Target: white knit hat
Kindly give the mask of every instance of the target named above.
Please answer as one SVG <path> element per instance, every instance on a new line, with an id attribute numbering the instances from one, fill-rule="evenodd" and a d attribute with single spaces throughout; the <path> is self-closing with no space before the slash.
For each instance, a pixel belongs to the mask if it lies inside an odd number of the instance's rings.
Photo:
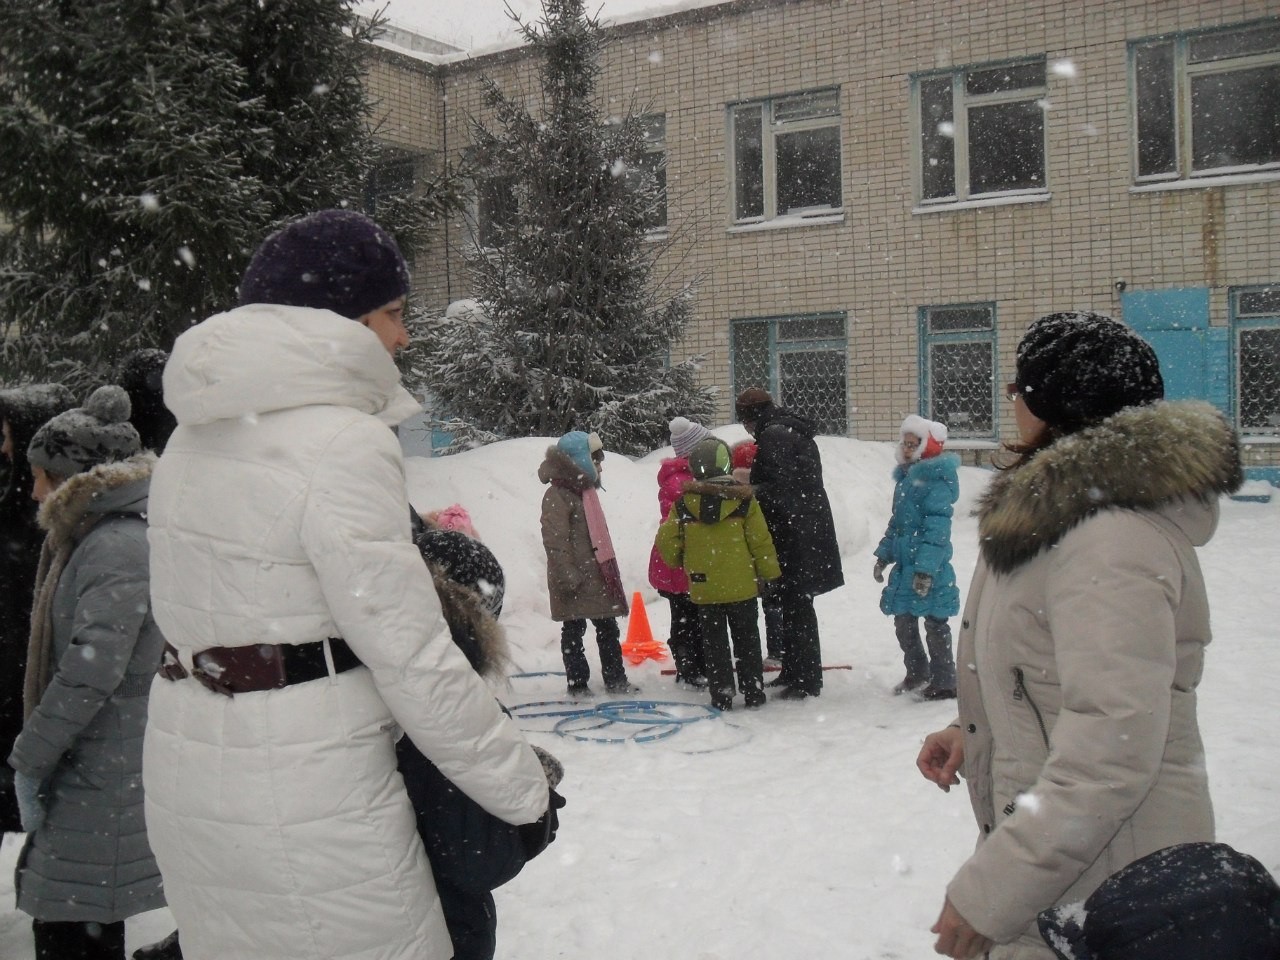
<path id="1" fill-rule="evenodd" d="M 677 457 L 687 457 L 697 443 L 711 435 L 709 430 L 701 425 L 691 421 L 684 417 L 676 417 L 669 422 L 669 430 L 673 449 Z"/>

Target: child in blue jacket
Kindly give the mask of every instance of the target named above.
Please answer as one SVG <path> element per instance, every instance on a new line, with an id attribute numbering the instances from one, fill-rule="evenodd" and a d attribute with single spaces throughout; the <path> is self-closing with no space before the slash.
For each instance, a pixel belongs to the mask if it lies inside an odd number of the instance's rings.
<path id="1" fill-rule="evenodd" d="M 942 424 L 911 414 L 901 424 L 892 513 L 884 536 L 877 548 L 873 577 L 883 583 L 885 567 L 893 565 L 881 598 L 881 610 L 894 618 L 895 631 L 905 659 L 906 677 L 894 687 L 895 695 L 923 688 L 918 695 L 927 701 L 955 698 L 956 677 L 949 618 L 959 613 L 959 591 L 952 563 L 951 520 L 959 494 L 958 475 L 959 457 L 942 452 L 948 429 Z M 919 620 L 924 617 L 926 650 L 921 640 Z"/>

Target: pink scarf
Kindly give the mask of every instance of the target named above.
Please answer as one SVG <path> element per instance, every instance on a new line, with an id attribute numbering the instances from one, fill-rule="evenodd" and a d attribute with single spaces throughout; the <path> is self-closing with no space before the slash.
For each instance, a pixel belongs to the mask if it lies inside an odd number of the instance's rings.
<path id="1" fill-rule="evenodd" d="M 582 491 L 582 501 L 590 539 L 608 591 L 612 597 L 619 600 L 625 605 L 626 595 L 621 582 L 620 570 L 616 561 L 616 555 L 597 491 L 593 486 Z"/>

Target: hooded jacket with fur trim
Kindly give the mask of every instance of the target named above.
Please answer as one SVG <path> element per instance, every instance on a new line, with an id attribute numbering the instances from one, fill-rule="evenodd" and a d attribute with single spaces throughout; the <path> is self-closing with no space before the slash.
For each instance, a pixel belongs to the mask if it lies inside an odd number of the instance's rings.
<path id="1" fill-rule="evenodd" d="M 627 605 L 611 594 L 592 544 L 582 497 L 583 491 L 597 484 L 596 470 L 590 465 L 589 450 L 582 450 L 576 459 L 559 446 L 551 446 L 537 471 L 538 479 L 549 487 L 544 494 L 541 510 L 541 533 L 547 560 L 547 580 L 551 618 L 558 622 L 579 619 L 604 619 L 627 615 Z"/>
<path id="2" fill-rule="evenodd" d="M 1018 468 L 996 476 L 979 505 L 981 554 L 963 614 L 957 652 L 960 722 L 964 738 L 964 773 L 979 829 L 979 846 L 948 886 L 948 898 L 973 927 L 999 944 L 989 955 L 999 960 L 1052 958 L 1035 925 L 1036 913 L 1055 904 L 1085 899 L 1107 876 L 1139 857 L 1175 843 L 1213 839 L 1214 825 L 1196 713 L 1196 691 L 1210 634 L 1208 601 L 1195 549 L 1209 541 L 1217 524 L 1219 495 L 1238 488 L 1242 474 L 1235 434 L 1215 408 L 1200 402 L 1160 403 L 1119 412 L 1099 424 L 1062 438 Z"/>
<path id="3" fill-rule="evenodd" d="M 51 625 L 50 678 L 15 744 L 9 763 L 17 770 L 45 783 L 47 820 L 29 836 L 16 873 L 17 907 L 39 920 L 112 923 L 165 905 L 160 874 L 148 843 L 141 778 L 144 733 L 148 712 L 148 694 L 165 642 L 152 616 L 148 595 L 149 568 L 145 518 L 154 456 L 143 454 L 68 477 L 41 505 L 38 519 L 48 532 L 43 557 L 69 554 L 59 575 L 52 565 L 42 570 L 48 583 L 36 586 L 44 600 L 33 615 L 37 623 Z"/>

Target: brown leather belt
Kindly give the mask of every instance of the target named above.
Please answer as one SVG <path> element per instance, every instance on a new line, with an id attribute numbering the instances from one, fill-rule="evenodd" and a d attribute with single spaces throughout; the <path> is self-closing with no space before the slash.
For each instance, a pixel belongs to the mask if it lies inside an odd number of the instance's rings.
<path id="1" fill-rule="evenodd" d="M 226 696 L 277 689 L 322 678 L 329 675 L 324 653 L 324 641 L 299 644 L 262 644 L 239 647 L 214 647 L 197 652 L 193 658 L 195 669 L 189 673 L 181 663 L 176 648 L 166 643 L 158 674 L 171 682 L 191 676 L 212 691 Z M 358 658 L 342 638 L 329 638 L 335 675 L 362 665 Z"/>

